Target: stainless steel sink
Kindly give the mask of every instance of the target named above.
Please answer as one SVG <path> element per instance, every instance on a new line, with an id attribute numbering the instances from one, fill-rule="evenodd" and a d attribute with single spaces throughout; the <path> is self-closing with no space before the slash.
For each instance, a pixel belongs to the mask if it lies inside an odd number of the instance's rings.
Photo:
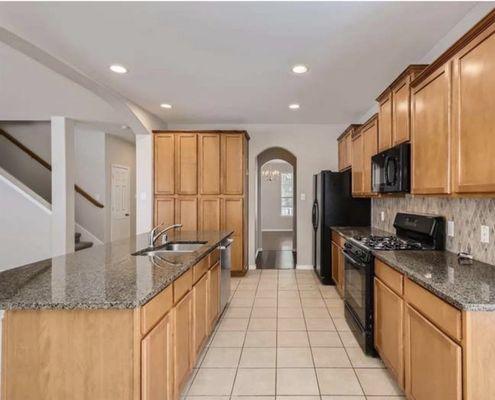
<path id="1" fill-rule="evenodd" d="M 132 255 L 137 256 L 147 256 L 160 255 L 164 256 L 168 254 L 169 255 L 175 253 L 190 253 L 196 251 L 207 243 L 206 241 L 199 241 L 195 242 L 170 242 L 160 246 L 149 248 L 144 249 L 132 254 Z"/>

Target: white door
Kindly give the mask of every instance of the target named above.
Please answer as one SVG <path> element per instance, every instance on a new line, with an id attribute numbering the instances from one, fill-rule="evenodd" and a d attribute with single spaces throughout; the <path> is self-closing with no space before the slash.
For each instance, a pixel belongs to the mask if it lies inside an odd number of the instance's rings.
<path id="1" fill-rule="evenodd" d="M 129 167 L 118 165 L 112 165 L 111 199 L 112 208 L 111 231 L 111 241 L 117 240 L 130 237 L 130 176 Z"/>

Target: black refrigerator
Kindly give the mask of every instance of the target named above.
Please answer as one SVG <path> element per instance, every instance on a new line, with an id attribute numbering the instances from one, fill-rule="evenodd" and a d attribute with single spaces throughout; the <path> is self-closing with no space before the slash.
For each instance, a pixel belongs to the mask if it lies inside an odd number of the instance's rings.
<path id="1" fill-rule="evenodd" d="M 313 235 L 313 265 L 316 274 L 324 284 L 334 284 L 331 275 L 332 265 L 331 226 L 371 226 L 371 200 L 364 198 L 352 198 L 351 171 L 335 172 L 326 170 L 314 175 L 314 197 L 312 213 Z"/>

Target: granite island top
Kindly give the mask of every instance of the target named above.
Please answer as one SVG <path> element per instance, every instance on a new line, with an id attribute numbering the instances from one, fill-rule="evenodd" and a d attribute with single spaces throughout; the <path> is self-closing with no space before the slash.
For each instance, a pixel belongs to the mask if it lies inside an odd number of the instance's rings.
<path id="1" fill-rule="evenodd" d="M 206 241 L 205 245 L 192 253 L 176 253 L 164 256 L 131 256 L 134 252 L 148 247 L 148 233 L 94 247 L 77 252 L 37 262 L 20 267 L 0 272 L 0 309 L 125 309 L 134 308 L 145 304 L 206 255 L 215 249 L 222 241 L 233 233 L 229 231 L 207 231 L 203 232 L 189 231 L 169 232 L 169 241 Z"/>
<path id="2" fill-rule="evenodd" d="M 495 311 L 495 266 L 474 260 L 471 264 L 459 264 L 457 255 L 448 251 L 418 251 L 400 250 L 398 251 L 373 251 L 374 256 L 405 275 L 410 279 L 460 310 L 473 311 Z M 392 233 L 369 227 L 330 227 L 347 239 L 357 235 L 363 236 L 372 234 L 377 235 L 392 235 Z"/>

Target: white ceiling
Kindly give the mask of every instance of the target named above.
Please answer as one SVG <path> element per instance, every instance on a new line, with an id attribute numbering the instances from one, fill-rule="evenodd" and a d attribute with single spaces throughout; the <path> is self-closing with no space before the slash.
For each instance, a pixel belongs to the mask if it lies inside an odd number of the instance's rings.
<path id="1" fill-rule="evenodd" d="M 169 122 L 182 123 L 350 123 L 371 107 L 376 96 L 408 64 L 417 62 L 477 3 L 469 2 L 262 2 L 128 2 L 4 3 L 0 4 L 0 24 L 92 77 L 118 91 L 133 101 Z M 295 63 L 306 63 L 311 70 L 303 76 L 295 76 L 289 69 Z M 111 63 L 121 63 L 130 70 L 127 75 L 115 75 L 107 69 Z M 167 111 L 159 108 L 161 102 L 173 103 L 174 109 Z M 288 103 L 301 103 L 301 109 L 295 112 L 288 109 Z"/>

